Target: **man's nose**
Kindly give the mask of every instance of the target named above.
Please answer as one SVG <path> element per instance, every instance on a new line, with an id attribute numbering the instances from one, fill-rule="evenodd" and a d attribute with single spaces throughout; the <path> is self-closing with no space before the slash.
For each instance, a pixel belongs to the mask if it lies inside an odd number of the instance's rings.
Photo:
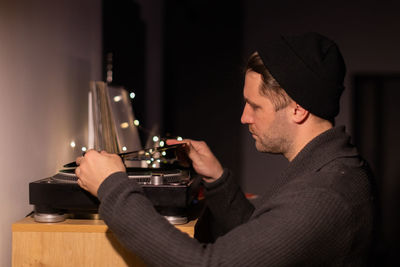
<path id="1" fill-rule="evenodd" d="M 252 122 L 251 115 L 249 109 L 248 104 L 244 104 L 246 105 L 244 106 L 241 118 L 241 123 L 244 124 L 250 124 Z"/>

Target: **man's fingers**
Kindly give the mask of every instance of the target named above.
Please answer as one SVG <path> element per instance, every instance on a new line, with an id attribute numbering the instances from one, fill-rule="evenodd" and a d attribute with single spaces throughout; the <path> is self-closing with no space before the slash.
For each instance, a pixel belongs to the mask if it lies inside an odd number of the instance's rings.
<path id="1" fill-rule="evenodd" d="M 77 158 L 76 159 L 76 164 L 79 165 L 80 165 L 82 161 L 84 158 L 85 157 L 81 156 Z"/>
<path id="2" fill-rule="evenodd" d="M 108 155 L 113 155 L 104 150 L 103 150 L 99 152 L 101 153 L 99 154 L 107 156 Z"/>
<path id="3" fill-rule="evenodd" d="M 193 161 L 197 161 L 200 157 L 196 148 L 191 141 L 189 144 L 189 148 L 188 155 L 192 160 Z"/>
<path id="4" fill-rule="evenodd" d="M 193 150 L 195 150 L 197 152 L 201 153 L 202 151 L 206 151 L 208 149 L 209 151 L 208 146 L 205 141 L 199 141 L 191 140 L 190 144 Z"/>
<path id="5" fill-rule="evenodd" d="M 79 166 L 75 169 L 75 173 L 79 178 L 80 176 L 81 170 Z"/>
<path id="6" fill-rule="evenodd" d="M 85 158 L 85 157 L 89 157 L 92 156 L 93 153 L 98 153 L 98 152 L 92 149 L 88 150 L 84 155 L 85 156 L 81 156 L 76 159 L 76 163 L 77 165 L 81 165 Z"/>
<path id="7" fill-rule="evenodd" d="M 184 139 L 180 141 L 173 139 L 168 139 L 167 141 L 167 145 L 182 144 L 186 144 L 186 146 L 184 146 L 182 150 L 186 153 L 191 160 L 195 161 L 201 158 L 200 157 L 199 151 L 200 153 L 205 145 L 206 147 L 206 143 L 203 141 L 197 141 L 190 139 Z"/>
<path id="8" fill-rule="evenodd" d="M 86 190 L 88 190 L 88 189 L 83 183 L 81 179 L 78 179 L 77 182 L 80 187 Z"/>
<path id="9" fill-rule="evenodd" d="M 167 139 L 166 142 L 167 145 L 173 145 L 178 144 L 183 142 L 184 141 L 179 141 L 175 139 Z"/>
<path id="10" fill-rule="evenodd" d="M 189 139 L 178 140 L 174 139 L 167 139 L 166 142 L 167 145 L 172 145 L 185 143 L 187 144 L 191 142 L 193 140 Z"/>

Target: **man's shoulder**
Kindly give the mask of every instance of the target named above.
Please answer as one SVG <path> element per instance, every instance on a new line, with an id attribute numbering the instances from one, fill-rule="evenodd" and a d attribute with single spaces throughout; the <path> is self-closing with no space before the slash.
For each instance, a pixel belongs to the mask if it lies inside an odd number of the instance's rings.
<path id="1" fill-rule="evenodd" d="M 358 157 L 352 158 L 342 158 L 336 159 L 326 164 L 316 171 L 304 174 L 301 176 L 294 179 L 281 189 L 284 190 L 324 191 L 330 194 L 335 195 L 344 201 L 357 205 L 362 202 L 369 201 L 372 195 L 372 189 L 374 177 L 368 167 L 367 163 Z"/>
<path id="2" fill-rule="evenodd" d="M 339 186 L 343 186 L 351 190 L 356 190 L 352 187 L 356 187 L 369 186 L 373 179 L 373 175 L 369 167 L 367 162 L 360 157 L 356 156 L 358 157 L 340 158 L 336 159 L 332 161 L 321 167 L 315 174 L 320 179 L 326 180 L 326 181 L 330 186 L 335 187 L 335 185 Z"/>

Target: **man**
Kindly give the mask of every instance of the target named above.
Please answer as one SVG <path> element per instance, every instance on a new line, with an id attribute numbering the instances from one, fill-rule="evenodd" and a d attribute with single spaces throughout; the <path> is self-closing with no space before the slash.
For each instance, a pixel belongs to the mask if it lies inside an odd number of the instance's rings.
<path id="1" fill-rule="evenodd" d="M 224 169 L 205 143 L 188 139 L 182 141 L 188 144 L 188 154 L 197 173 L 204 177 L 206 208 L 196 226 L 196 239 L 192 239 L 175 228 L 154 210 L 138 185 L 127 178 L 124 166 L 118 156 L 102 152 L 90 151 L 76 161 L 81 166 L 76 169 L 79 185 L 98 197 L 101 202 L 99 210 L 100 215 L 125 247 L 138 255 L 150 265 L 159 266 L 365 266 L 372 235 L 373 208 L 369 169 L 352 145 L 343 127 L 333 127 L 333 121 L 339 110 L 339 101 L 343 88 L 345 69 L 343 58 L 336 44 L 320 34 L 310 33 L 302 35 L 282 37 L 252 55 L 248 62 L 243 93 L 245 101 L 241 122 L 248 125 L 257 149 L 261 152 L 283 154 L 291 163 L 277 180 L 274 187 L 265 189 L 265 194 L 254 204 L 248 201 L 236 183 L 228 169 Z"/>

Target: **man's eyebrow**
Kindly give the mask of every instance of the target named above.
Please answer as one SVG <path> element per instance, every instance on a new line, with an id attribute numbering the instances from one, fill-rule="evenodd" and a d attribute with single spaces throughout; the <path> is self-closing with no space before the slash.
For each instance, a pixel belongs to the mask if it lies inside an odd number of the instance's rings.
<path id="1" fill-rule="evenodd" d="M 244 102 L 250 104 L 250 105 L 255 107 L 258 106 L 258 105 L 247 98 L 245 97 L 243 97 Z"/>

